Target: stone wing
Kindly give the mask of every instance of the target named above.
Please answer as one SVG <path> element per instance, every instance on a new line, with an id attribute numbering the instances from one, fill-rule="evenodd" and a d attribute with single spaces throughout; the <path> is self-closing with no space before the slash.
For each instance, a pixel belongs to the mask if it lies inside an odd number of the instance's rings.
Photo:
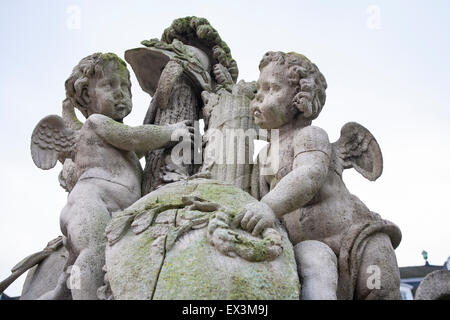
<path id="1" fill-rule="evenodd" d="M 31 152 L 32 158 L 37 167 L 46 170 L 53 168 L 58 160 L 62 163 L 68 158 L 73 158 L 77 140 L 78 138 L 78 133 L 66 127 L 62 118 L 56 115 L 49 115 L 41 120 L 34 129 L 31 139 Z"/>
<path id="2" fill-rule="evenodd" d="M 335 150 L 338 160 L 342 160 L 343 169 L 355 168 L 357 171 L 370 181 L 374 181 L 382 174 L 383 164 L 382 154 L 379 146 L 375 138 L 366 128 L 359 124 L 354 122 L 351 122 L 344 125 L 341 130 L 341 135 L 338 141 L 334 143 Z"/>

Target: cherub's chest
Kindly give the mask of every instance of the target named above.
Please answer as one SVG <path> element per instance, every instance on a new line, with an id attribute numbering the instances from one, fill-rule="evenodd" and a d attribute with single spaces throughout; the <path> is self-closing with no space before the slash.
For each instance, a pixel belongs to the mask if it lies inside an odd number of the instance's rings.
<path id="1" fill-rule="evenodd" d="M 266 171 L 264 176 L 266 181 L 270 186 L 270 189 L 273 189 L 280 180 L 290 172 L 292 171 L 294 152 L 291 141 L 293 139 L 286 139 L 277 145 L 272 142 L 269 147 L 267 153 L 267 159 L 265 163 L 264 167 Z"/>
<path id="2" fill-rule="evenodd" d="M 76 153 L 75 162 L 82 167 L 94 167 L 115 166 L 119 166 L 128 161 L 128 151 L 118 149 L 107 143 L 92 130 L 85 129 L 81 131 Z"/>

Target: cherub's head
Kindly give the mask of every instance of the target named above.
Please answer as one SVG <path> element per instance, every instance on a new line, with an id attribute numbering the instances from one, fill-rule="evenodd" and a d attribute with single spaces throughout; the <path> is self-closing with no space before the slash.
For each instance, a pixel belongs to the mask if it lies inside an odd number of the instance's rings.
<path id="1" fill-rule="evenodd" d="M 93 114 L 97 113 L 105 115 L 117 121 L 120 121 L 131 112 L 132 107 L 131 98 L 131 85 L 129 72 L 126 67 L 126 63 L 116 55 L 112 53 L 103 54 L 101 53 L 95 53 L 81 60 L 78 65 L 74 68 L 71 75 L 65 82 L 66 94 L 71 103 L 81 111 L 86 118 Z"/>
<path id="2" fill-rule="evenodd" d="M 256 124 L 265 129 L 272 129 L 279 128 L 297 118 L 302 117 L 308 122 L 316 118 L 319 114 L 325 102 L 326 95 L 325 92 L 327 85 L 324 77 L 316 66 L 308 60 L 305 56 L 295 53 L 271 52 L 267 52 L 259 64 L 260 74 L 257 84 L 257 93 L 251 104 L 250 108 L 255 120 Z"/>

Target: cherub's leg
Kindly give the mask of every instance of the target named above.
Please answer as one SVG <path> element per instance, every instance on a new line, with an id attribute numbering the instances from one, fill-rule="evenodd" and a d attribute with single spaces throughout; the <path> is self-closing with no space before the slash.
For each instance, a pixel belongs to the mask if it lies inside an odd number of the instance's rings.
<path id="1" fill-rule="evenodd" d="M 389 236 L 383 233 L 377 233 L 369 238 L 363 253 L 355 290 L 355 299 L 380 300 L 401 300 L 400 285 L 400 276 L 396 258 Z"/>
<path id="2" fill-rule="evenodd" d="M 67 246 L 69 251 L 76 256 L 76 260 L 72 267 L 70 274 L 70 283 L 73 300 L 86 299 L 97 299 L 97 289 L 103 285 L 104 272 L 102 270 L 105 263 L 105 246 L 106 242 L 105 231 L 106 226 L 110 219 L 110 214 L 107 206 L 102 199 L 102 186 L 95 183 L 82 183 L 78 182 L 71 194 L 71 198 L 68 202 L 67 209 L 62 216 L 67 234 Z"/>
<path id="3" fill-rule="evenodd" d="M 102 269 L 105 263 L 104 251 L 104 246 L 98 246 L 96 247 L 82 250 L 75 263 L 72 268 L 77 268 L 75 272 L 72 272 L 70 281 L 72 286 L 71 290 L 73 299 L 76 300 L 94 300 L 98 299 L 96 290 L 104 284 L 104 273 Z"/>
<path id="4" fill-rule="evenodd" d="M 336 294 L 338 278 L 337 260 L 336 256 L 330 247 L 323 242 L 312 240 L 302 241 L 294 247 L 295 256 L 300 279 L 302 283 L 302 290 L 301 299 L 306 300 L 337 300 Z"/>

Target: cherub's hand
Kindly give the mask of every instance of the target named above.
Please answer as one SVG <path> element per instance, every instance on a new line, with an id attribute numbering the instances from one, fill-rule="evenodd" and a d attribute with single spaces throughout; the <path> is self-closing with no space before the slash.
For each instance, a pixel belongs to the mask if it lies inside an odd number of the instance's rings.
<path id="1" fill-rule="evenodd" d="M 258 202 L 254 203 L 251 203 L 246 206 L 244 215 L 240 223 L 241 227 L 256 236 L 262 233 L 265 229 L 270 228 L 274 228 L 276 220 L 277 219 L 271 208 L 266 204 L 262 202 Z"/>
<path id="2" fill-rule="evenodd" d="M 182 137 L 184 143 L 185 142 L 189 142 L 192 144 L 194 140 L 194 128 L 192 125 L 192 121 L 190 120 L 185 120 L 180 122 L 173 124 L 168 125 L 172 131 L 171 136 L 171 141 L 176 143 L 178 142 L 180 137 Z"/>

